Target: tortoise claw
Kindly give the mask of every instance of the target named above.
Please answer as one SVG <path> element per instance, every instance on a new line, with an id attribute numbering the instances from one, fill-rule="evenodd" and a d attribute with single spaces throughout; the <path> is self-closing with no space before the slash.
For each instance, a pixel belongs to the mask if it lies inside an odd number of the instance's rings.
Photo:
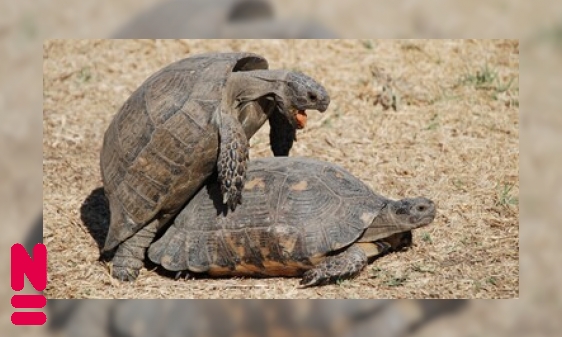
<path id="1" fill-rule="evenodd" d="M 314 286 L 319 285 L 322 283 L 322 277 L 317 269 L 313 269 L 306 271 L 303 275 L 299 283 L 299 287 L 297 288 L 306 288 Z"/>
<path id="2" fill-rule="evenodd" d="M 184 280 L 188 280 L 193 278 L 192 274 L 188 271 L 178 271 L 175 276 L 175 279 L 176 281 L 182 278 L 182 274 L 185 273 L 185 276 L 183 278 Z"/>
<path id="3" fill-rule="evenodd" d="M 241 192 L 236 190 L 234 191 L 230 191 L 223 194 L 223 204 L 225 204 L 233 211 L 234 211 L 237 205 L 241 204 L 241 198 L 242 200 Z"/>

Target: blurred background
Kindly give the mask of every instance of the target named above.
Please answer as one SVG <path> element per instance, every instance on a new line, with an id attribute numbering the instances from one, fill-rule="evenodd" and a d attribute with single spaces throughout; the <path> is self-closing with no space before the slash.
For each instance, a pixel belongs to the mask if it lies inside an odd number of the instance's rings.
<path id="1" fill-rule="evenodd" d="M 42 328 L 17 328 L 10 325 L 9 248 L 14 242 L 26 242 L 30 245 L 40 239 L 42 131 L 41 107 L 42 41 L 48 38 L 154 38 L 236 38 L 245 37 L 274 38 L 373 37 L 384 38 L 519 38 L 522 51 L 523 91 L 520 129 L 521 232 L 520 243 L 521 299 L 505 301 L 475 301 L 458 303 L 441 301 L 394 302 L 383 306 L 370 300 L 367 304 L 374 308 L 362 308 L 359 302 L 329 303 L 334 312 L 328 314 L 313 308 L 308 311 L 318 316 L 315 320 L 334 322 L 336 317 L 348 322 L 358 322 L 356 336 L 398 336 L 402 334 L 457 336 L 493 335 L 498 336 L 555 336 L 562 327 L 562 299 L 560 262 L 562 235 L 562 160 L 560 156 L 562 136 L 561 90 L 562 84 L 562 2 L 550 0 L 533 1 L 511 0 L 471 0 L 453 2 L 444 0 L 376 2 L 364 0 L 278 0 L 264 1 L 204 0 L 100 0 L 96 1 L 42 0 L 3 0 L 0 4 L 0 202 L 2 206 L 0 249 L 4 251 L 0 272 L 4 286 L 0 291 L 0 326 L 6 335 L 54 335 L 55 331 Z M 187 321 L 172 320 L 180 324 L 175 328 L 161 314 L 163 305 L 177 316 L 201 305 L 190 302 L 175 303 L 114 301 L 88 302 L 52 301 L 49 305 L 49 322 L 62 333 L 69 335 L 79 327 L 80 335 L 105 336 L 145 336 L 148 324 L 137 324 L 139 316 L 151 325 L 156 321 L 161 329 L 152 336 L 180 336 Z M 237 318 L 241 312 L 249 315 L 257 309 L 242 307 L 228 312 Z M 220 316 L 209 308 L 210 323 Z M 217 309 L 228 309 L 225 303 L 214 302 Z M 126 307 L 132 305 L 140 313 L 136 315 Z M 295 307 L 304 307 L 306 302 L 294 303 Z M 409 333 L 411 327 L 419 328 Z"/>

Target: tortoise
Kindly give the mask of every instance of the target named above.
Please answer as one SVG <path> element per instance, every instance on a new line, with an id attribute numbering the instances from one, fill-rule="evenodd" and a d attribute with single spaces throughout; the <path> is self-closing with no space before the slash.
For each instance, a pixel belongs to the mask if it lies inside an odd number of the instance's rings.
<path id="1" fill-rule="evenodd" d="M 112 39 L 161 38 L 171 39 L 200 38 L 219 38 L 223 39 L 240 38 L 311 39 L 333 39 L 339 37 L 334 32 L 312 18 L 300 19 L 295 17 L 283 18 L 277 14 L 270 0 L 167 0 L 159 3 L 129 20 L 112 35 Z"/>
<path id="2" fill-rule="evenodd" d="M 284 276 L 303 276 L 299 284 L 304 287 L 333 283 L 338 280 L 356 276 L 367 264 L 369 259 L 390 252 L 406 248 L 412 244 L 412 230 L 430 224 L 434 219 L 436 212 L 434 202 L 423 197 L 392 200 L 376 193 L 360 180 L 338 165 L 310 158 L 296 157 L 271 157 L 252 160 L 248 168 L 246 184 L 243 193 L 244 203 L 230 213 L 221 202 L 220 187 L 212 180 L 193 197 L 162 236 L 149 247 L 148 256 L 152 261 L 170 271 L 204 273 L 214 276 L 254 276 L 261 277 Z"/>
<path id="3" fill-rule="evenodd" d="M 467 308 L 468 300 L 427 301 L 423 300 L 398 301 L 377 299 L 344 301 L 332 301 L 327 306 L 325 301 L 313 301 L 301 299 L 282 301 L 267 299 L 256 301 L 237 300 L 219 301 L 188 301 L 180 299 L 173 299 L 164 301 L 147 301 L 137 300 L 115 301 L 81 301 L 65 300 L 47 301 L 46 308 L 48 317 L 47 328 L 52 336 L 103 336 L 114 337 L 127 336 L 142 337 L 165 336 L 215 337 L 254 336 L 319 336 L 328 337 L 355 336 L 360 337 L 381 336 L 392 337 L 412 335 L 412 331 L 416 330 L 441 317 L 461 312 Z"/>
<path id="4" fill-rule="evenodd" d="M 101 173 L 110 210 L 110 224 L 102 254 L 118 247 L 114 255 L 112 275 L 119 280 L 132 281 L 137 278 L 148 246 L 158 231 L 166 225 L 214 172 L 218 172 L 224 202 L 233 210 L 240 203 L 249 149 L 248 141 L 268 119 L 270 126 L 270 143 L 274 156 L 287 156 L 296 137 L 296 128 L 303 128 L 306 122 L 306 109 L 314 109 L 323 112 L 327 109 L 330 99 L 326 89 L 315 80 L 301 72 L 284 70 L 268 70 L 268 61 L 259 54 L 242 53 L 210 53 L 195 55 L 172 63 L 149 77 L 126 101 L 111 122 L 104 136 L 100 159 Z"/>
<path id="5" fill-rule="evenodd" d="M 169 0 L 162 1 L 133 17 L 124 24 L 112 35 L 112 39 L 159 38 L 169 39 L 178 38 L 225 38 L 223 30 L 228 27 L 230 23 L 243 22 L 268 21 L 274 19 L 275 15 L 273 6 L 269 1 L 259 0 Z"/>

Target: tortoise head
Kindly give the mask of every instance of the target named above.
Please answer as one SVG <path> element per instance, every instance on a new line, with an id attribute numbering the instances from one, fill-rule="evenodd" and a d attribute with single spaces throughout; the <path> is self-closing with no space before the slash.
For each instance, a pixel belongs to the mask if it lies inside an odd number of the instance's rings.
<path id="1" fill-rule="evenodd" d="M 373 220 L 371 224 L 367 227 L 360 240 L 362 242 L 372 242 L 381 239 L 388 243 L 395 250 L 399 250 L 410 245 L 412 240 L 411 230 L 428 225 L 433 222 L 436 214 L 436 210 L 434 202 L 426 198 L 420 197 L 416 198 L 408 198 L 395 201 L 387 200 L 376 217 Z"/>
<path id="2" fill-rule="evenodd" d="M 280 110 L 294 127 L 302 128 L 304 121 L 298 119 L 298 115 L 304 116 L 306 120 L 306 110 L 316 110 L 320 112 L 325 112 L 330 104 L 330 97 L 327 91 L 322 85 L 312 78 L 305 74 L 297 71 L 290 71 L 285 78 L 286 84 L 284 92 L 283 106 Z"/>
<path id="3" fill-rule="evenodd" d="M 392 202 L 387 203 L 387 220 L 397 227 L 406 230 L 410 230 L 428 225 L 433 222 L 436 214 L 436 210 L 434 202 L 432 200 L 422 197 L 416 198 L 407 198 Z"/>
<path id="4" fill-rule="evenodd" d="M 324 87 L 319 83 L 317 81 L 301 72 L 295 71 L 287 73 L 287 96 L 290 100 L 291 108 L 298 110 L 308 110 L 306 109 L 316 110 L 323 112 L 327 110 L 330 102 L 330 98 L 328 93 Z"/>

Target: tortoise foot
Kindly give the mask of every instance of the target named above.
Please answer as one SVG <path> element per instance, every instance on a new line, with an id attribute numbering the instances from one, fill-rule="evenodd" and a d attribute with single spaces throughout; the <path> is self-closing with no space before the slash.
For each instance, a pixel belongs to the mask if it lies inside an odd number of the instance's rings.
<path id="1" fill-rule="evenodd" d="M 140 272 L 140 270 L 132 268 L 130 268 L 122 266 L 114 266 L 112 270 L 112 277 L 122 282 L 131 282 L 135 281 L 138 277 Z"/>
<path id="2" fill-rule="evenodd" d="M 125 256 L 117 253 L 121 253 L 121 246 L 120 246 L 116 255 L 113 259 L 112 264 L 112 268 L 111 273 L 114 278 L 122 282 L 131 282 L 135 281 L 138 277 L 141 269 L 143 265 L 143 261 L 137 258 L 130 256 Z"/>
<path id="3" fill-rule="evenodd" d="M 113 265 L 112 272 L 112 276 L 118 280 L 132 282 L 138 278 L 140 270 L 144 264 L 143 262 L 145 257 L 146 251 L 148 247 L 154 238 L 156 231 L 155 226 L 157 225 L 157 221 L 153 221 L 130 238 L 118 246 L 117 250 L 112 261 Z"/>
<path id="4" fill-rule="evenodd" d="M 368 260 L 366 253 L 360 248 L 356 246 L 351 246 L 350 248 L 340 254 L 328 257 L 314 268 L 309 270 L 304 273 L 300 282 L 300 288 L 304 288 L 313 286 L 317 286 L 334 283 L 340 280 L 351 278 L 357 275 L 365 266 Z"/>

